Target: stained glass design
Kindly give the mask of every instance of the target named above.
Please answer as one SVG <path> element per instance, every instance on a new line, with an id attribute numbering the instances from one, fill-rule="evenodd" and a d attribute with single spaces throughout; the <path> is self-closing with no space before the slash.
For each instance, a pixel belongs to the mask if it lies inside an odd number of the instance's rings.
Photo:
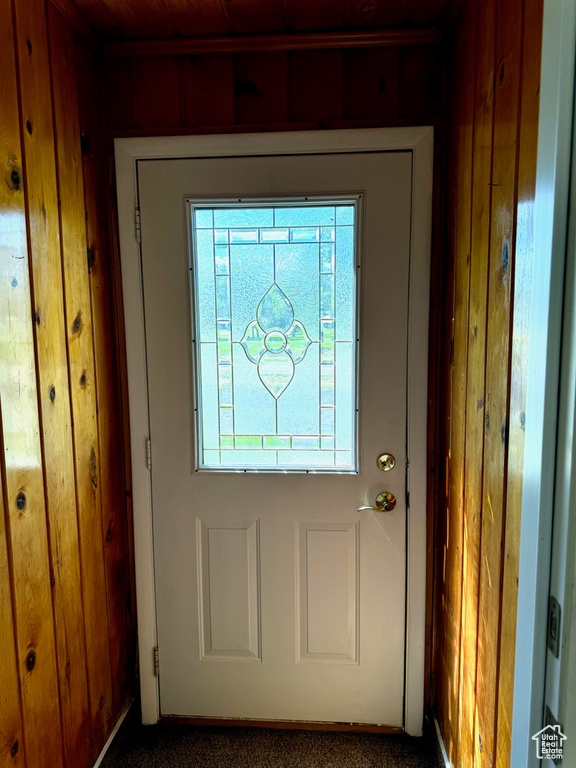
<path id="1" fill-rule="evenodd" d="M 199 469 L 348 472 L 357 470 L 356 441 L 356 299 L 355 204 L 328 202 L 311 205 L 240 206 L 216 207 L 193 205 L 193 288 L 194 294 L 199 450 Z"/>

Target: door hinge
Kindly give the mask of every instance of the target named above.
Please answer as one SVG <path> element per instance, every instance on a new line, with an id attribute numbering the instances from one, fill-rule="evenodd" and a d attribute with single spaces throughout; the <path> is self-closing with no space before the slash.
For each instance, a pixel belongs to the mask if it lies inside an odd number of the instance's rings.
<path id="1" fill-rule="evenodd" d="M 154 666 L 154 675 L 159 678 L 159 650 L 158 646 L 155 646 L 153 650 Z"/>
<path id="2" fill-rule="evenodd" d="M 151 470 L 152 466 L 151 449 L 151 439 L 147 437 L 146 442 L 146 465 L 148 470 Z"/>
<path id="3" fill-rule="evenodd" d="M 547 646 L 556 658 L 559 658 L 561 628 L 561 607 L 560 605 L 554 596 L 550 595 L 549 599 L 548 614 Z"/>
<path id="4" fill-rule="evenodd" d="M 139 245 L 141 242 L 141 220 L 140 209 L 139 205 L 135 205 L 135 233 L 136 241 Z"/>

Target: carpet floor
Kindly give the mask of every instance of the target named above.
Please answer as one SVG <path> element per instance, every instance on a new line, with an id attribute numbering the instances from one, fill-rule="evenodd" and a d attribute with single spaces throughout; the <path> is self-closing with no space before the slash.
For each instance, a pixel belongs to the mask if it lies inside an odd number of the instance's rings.
<path id="1" fill-rule="evenodd" d="M 118 732 L 103 761 L 100 768 L 437 768 L 433 742 L 428 738 L 416 738 L 403 735 L 368 734 L 353 732 L 326 732 L 230 727 L 206 727 L 160 724 L 153 726 L 142 726 L 137 721 L 137 705 L 134 705 Z"/>

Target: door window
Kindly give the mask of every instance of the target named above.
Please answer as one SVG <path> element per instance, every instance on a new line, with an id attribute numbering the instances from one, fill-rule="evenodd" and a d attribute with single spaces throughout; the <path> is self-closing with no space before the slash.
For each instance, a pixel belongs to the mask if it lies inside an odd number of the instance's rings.
<path id="1" fill-rule="evenodd" d="M 191 264 L 196 360 L 197 468 L 201 470 L 357 472 L 357 308 L 359 198 L 351 200 L 324 200 L 306 204 L 276 201 L 264 204 L 246 203 L 219 205 L 189 201 L 192 236 Z"/>

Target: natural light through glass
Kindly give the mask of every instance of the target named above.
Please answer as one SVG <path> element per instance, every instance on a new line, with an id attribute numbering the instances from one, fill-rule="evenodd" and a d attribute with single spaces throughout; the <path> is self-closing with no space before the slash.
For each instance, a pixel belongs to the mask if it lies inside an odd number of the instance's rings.
<path id="1" fill-rule="evenodd" d="M 355 204 L 329 201 L 311 204 L 277 204 L 272 207 L 209 207 L 192 204 L 193 240 L 193 288 L 195 312 L 196 375 L 199 446 L 198 459 L 200 469 L 317 471 L 356 472 L 356 303 Z"/>

